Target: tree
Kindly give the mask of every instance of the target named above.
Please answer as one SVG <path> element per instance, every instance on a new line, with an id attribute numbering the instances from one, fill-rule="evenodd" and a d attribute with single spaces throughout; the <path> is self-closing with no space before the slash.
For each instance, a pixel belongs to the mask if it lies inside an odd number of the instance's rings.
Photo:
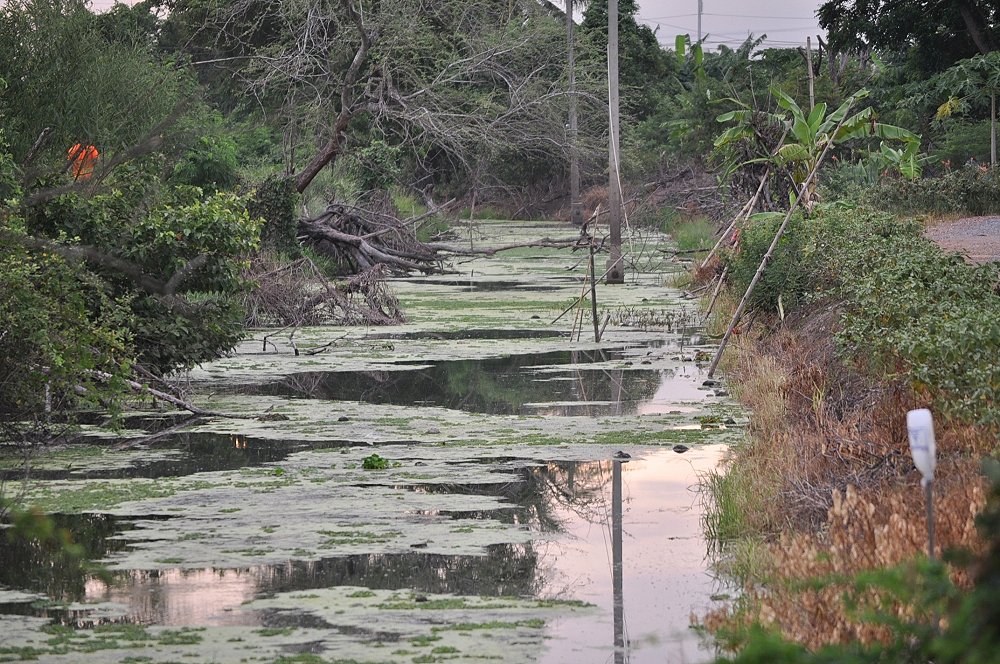
<path id="1" fill-rule="evenodd" d="M 266 4 L 245 0 L 220 5 L 205 18 L 201 4 L 178 2 L 173 22 L 181 22 L 190 7 L 189 19 L 203 22 L 195 31 L 203 43 L 226 44 L 231 59 L 216 64 L 228 68 L 266 108 L 275 109 L 279 123 L 290 129 L 288 144 L 295 147 L 292 165 L 298 191 L 304 191 L 318 174 L 349 150 L 376 140 L 400 149 L 414 179 L 425 184 L 440 180 L 447 171 L 475 180 L 506 171 L 511 163 L 534 164 L 543 161 L 560 170 L 570 154 L 565 135 L 566 102 L 564 26 L 538 3 L 521 0 L 499 3 L 482 0 L 448 0 L 431 4 L 417 0 L 380 2 L 301 0 Z M 263 44 L 259 33 L 266 27 L 270 38 Z"/>
<path id="2" fill-rule="evenodd" d="M 817 13 L 820 24 L 828 32 L 830 47 L 835 51 L 877 50 L 909 52 L 916 71 L 924 74 L 940 71 L 958 60 L 980 53 L 984 54 L 997 49 L 1000 42 L 1000 5 L 989 0 L 826 0 Z"/>
<path id="3" fill-rule="evenodd" d="M 653 113 L 660 98 L 670 90 L 672 76 L 676 74 L 677 68 L 669 54 L 661 47 L 654 32 L 647 25 L 638 23 L 635 18 L 639 10 L 637 0 L 618 0 L 618 15 L 619 49 L 620 56 L 619 71 L 622 90 L 622 101 L 625 112 L 640 121 Z M 608 0 L 589 0 L 580 27 L 582 33 L 590 37 L 600 53 L 606 53 L 608 40 Z M 602 66 L 606 65 L 606 56 L 600 58 Z"/>
<path id="4" fill-rule="evenodd" d="M 807 114 L 788 94 L 773 86 L 771 90 L 781 111 L 769 116 L 786 127 L 779 145 L 766 148 L 767 152 L 748 161 L 752 163 L 767 160 L 782 169 L 787 169 L 797 195 L 805 194 L 804 205 L 809 210 L 814 203 L 817 178 L 813 177 L 803 193 L 802 188 L 811 172 L 817 167 L 828 146 L 833 147 L 854 139 L 869 137 L 901 141 L 909 145 L 919 145 L 920 137 L 900 127 L 879 123 L 872 108 L 868 107 L 851 115 L 847 115 L 858 102 L 868 96 L 868 91 L 863 89 L 852 95 L 834 111 L 827 114 L 827 103 L 819 103 Z M 736 125 L 725 130 L 715 141 L 716 148 L 725 148 L 740 141 L 757 138 L 758 131 L 754 124 L 761 114 L 745 106 L 742 108 L 719 115 L 717 121 L 722 122 L 737 121 Z M 916 159 L 916 148 L 910 147 L 905 151 L 911 162 Z"/>
<path id="5" fill-rule="evenodd" d="M 0 138 L 0 331 L 0 427 L 8 439 L 33 434 L 46 435 L 51 416 L 67 414 L 82 402 L 114 409 L 115 399 L 141 383 L 131 380 L 134 370 L 163 374 L 217 357 L 231 348 L 243 334 L 243 314 L 235 297 L 242 287 L 241 268 L 257 242 L 258 224 L 248 216 L 245 201 L 225 192 L 207 195 L 200 189 L 164 181 L 190 141 L 198 146 L 198 122 L 183 122 L 186 112 L 200 111 L 193 77 L 158 60 L 147 26 L 132 32 L 129 21 L 101 21 L 76 0 L 8 2 L 0 11 L 0 81 L 11 78 L 0 109 L 4 131 Z M 101 154 L 92 179 L 75 181 L 67 172 L 67 145 L 98 144 Z M 180 168 L 177 181 L 200 169 Z M 217 174 L 202 167 L 199 174 L 212 178 Z"/>
<path id="6" fill-rule="evenodd" d="M 35 157 L 64 159 L 68 147 L 82 141 L 95 145 L 106 158 L 139 142 L 151 129 L 176 110 L 179 101 L 196 97 L 195 80 L 185 71 L 158 60 L 151 40 L 142 36 L 142 29 L 131 33 L 127 22 L 109 23 L 110 19 L 93 15 L 83 0 L 17 0 L 0 6 L 0 77 L 8 81 L 6 96 L 9 147 L 16 162 L 21 163 L 44 131 L 46 138 Z"/>
<path id="7" fill-rule="evenodd" d="M 975 56 L 958 62 L 932 79 L 929 86 L 933 94 L 941 96 L 947 95 L 947 100 L 938 107 L 936 119 L 943 119 L 959 113 L 967 112 L 972 106 L 980 105 L 988 98 L 990 102 L 990 156 L 991 166 L 997 166 L 997 122 L 996 99 L 1000 86 L 1000 52 L 994 51 L 987 54 Z"/>

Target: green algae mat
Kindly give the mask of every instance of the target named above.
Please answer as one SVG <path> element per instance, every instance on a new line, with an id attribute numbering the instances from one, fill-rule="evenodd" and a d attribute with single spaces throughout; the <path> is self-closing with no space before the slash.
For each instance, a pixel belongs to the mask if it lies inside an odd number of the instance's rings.
<path id="1" fill-rule="evenodd" d="M 289 332 L 255 331 L 230 355 L 181 377 L 197 404 L 238 417 L 202 418 L 154 443 L 121 444 L 177 419 L 163 412 L 136 413 L 114 437 L 96 425 L 85 430 L 89 442 L 31 455 L 27 479 L 21 457 L 0 459 L 7 494 L 53 514 L 98 565 L 81 567 L 55 553 L 15 541 L 0 543 L 0 661 L 105 662 L 266 662 L 609 661 L 617 634 L 626 636 L 629 661 L 700 661 L 712 653 L 687 626 L 689 613 L 703 611 L 720 588 L 709 572 L 700 525 L 699 475 L 715 467 L 744 420 L 720 386 L 705 380 L 704 367 L 713 347 L 699 327 L 696 306 L 666 285 L 682 266 L 665 260 L 666 240 L 648 233 L 633 237 L 629 284 L 598 287 L 599 319 L 608 324 L 597 344 L 584 298 L 585 257 L 568 251 L 524 249 L 456 264 L 452 274 L 397 279 L 391 284 L 407 313 L 407 323 L 387 328 L 316 327 Z M 479 246 L 575 235 L 576 229 L 557 223 L 496 221 L 463 228 Z M 611 554 L 624 558 L 615 583 Z"/>

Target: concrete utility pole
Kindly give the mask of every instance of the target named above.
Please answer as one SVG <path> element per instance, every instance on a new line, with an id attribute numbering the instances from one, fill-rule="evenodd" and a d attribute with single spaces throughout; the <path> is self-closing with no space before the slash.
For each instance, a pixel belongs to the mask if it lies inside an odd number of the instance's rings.
<path id="1" fill-rule="evenodd" d="M 697 41 L 700 43 L 702 39 L 702 24 L 703 4 L 703 0 L 698 0 L 697 25 Z"/>
<path id="2" fill-rule="evenodd" d="M 566 0 L 567 45 L 568 57 L 568 85 L 569 89 L 568 134 L 570 157 L 570 201 L 571 207 L 570 220 L 574 225 L 583 226 L 583 216 L 581 208 L 579 153 L 577 149 L 578 128 L 576 91 L 575 80 L 574 1 Z"/>
<path id="3" fill-rule="evenodd" d="M 609 203 L 610 225 L 610 256 L 607 267 L 606 284 L 624 284 L 624 267 L 621 250 L 622 196 L 618 167 L 619 161 L 619 102 L 618 57 L 619 42 L 618 35 L 618 0 L 610 0 L 608 4 L 608 61 L 610 129 L 609 144 Z"/>
<path id="4" fill-rule="evenodd" d="M 807 36 L 806 51 L 806 60 L 808 71 L 809 109 L 810 107 L 810 113 L 815 106 L 815 79 L 812 62 L 811 49 L 811 37 Z"/>

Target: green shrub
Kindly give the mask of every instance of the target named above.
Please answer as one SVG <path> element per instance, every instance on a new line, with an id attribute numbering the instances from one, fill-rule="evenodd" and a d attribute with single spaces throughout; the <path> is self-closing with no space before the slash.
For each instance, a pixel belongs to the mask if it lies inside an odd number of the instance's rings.
<path id="1" fill-rule="evenodd" d="M 777 312 L 780 298 L 784 310 L 792 309 L 801 299 L 808 288 L 803 244 L 810 230 L 809 225 L 797 213 L 791 220 L 766 269 L 751 296 L 748 306 L 768 312 Z M 731 283 L 735 291 L 744 292 L 754 276 L 782 220 L 776 215 L 756 215 L 740 227 L 740 250 L 727 258 Z"/>
<path id="2" fill-rule="evenodd" d="M 970 266 L 956 255 L 947 255 L 922 235 L 922 224 L 862 208 L 852 209 L 825 206 L 811 219 L 794 218 L 751 298 L 750 306 L 771 312 L 777 308 L 779 295 L 785 312 L 818 297 L 840 300 L 843 312 L 838 340 L 845 357 L 876 373 L 902 378 L 919 393 L 928 395 L 942 416 L 1000 428 L 1000 346 L 1000 294 L 996 291 L 997 265 Z M 781 220 L 767 217 L 749 222 L 742 231 L 741 250 L 728 258 L 733 288 L 738 294 L 746 289 Z"/>
<path id="3" fill-rule="evenodd" d="M 996 169 L 983 171 L 975 167 L 960 167 L 942 176 L 912 180 L 900 179 L 884 179 L 874 186 L 865 190 L 859 198 L 867 206 L 899 214 L 950 213 L 974 215 L 992 214 L 1000 211 L 1000 173 Z"/>
<path id="4" fill-rule="evenodd" d="M 0 414 L 0 438 L 15 439 L 45 428 L 48 414 L 57 415 L 82 402 L 96 405 L 100 400 L 106 405 L 124 389 L 120 380 L 105 381 L 93 372 L 100 371 L 118 377 L 128 372 L 128 334 L 124 327 L 130 319 L 126 310 L 108 298 L 99 280 L 78 265 L 72 265 L 53 254 L 29 251 L 14 240 L 18 231 L 7 224 L 0 247 Z"/>
<path id="5" fill-rule="evenodd" d="M 175 164 L 170 178 L 173 183 L 200 187 L 207 192 L 231 189 L 237 182 L 237 145 L 231 137 L 223 135 L 209 135 L 198 138 L 193 145 L 186 150 L 179 161 Z"/>
<path id="6" fill-rule="evenodd" d="M 990 122 L 986 120 L 978 122 L 963 121 L 950 122 L 932 152 L 933 160 L 939 163 L 944 160 L 948 160 L 953 168 L 957 168 L 963 165 L 972 157 L 982 163 L 989 163 L 990 129 Z"/>
<path id="7" fill-rule="evenodd" d="M 166 373 L 212 359 L 233 347 L 243 334 L 242 313 L 233 298 L 242 288 L 241 272 L 247 256 L 258 246 L 259 222 L 249 216 L 244 199 L 222 192 L 206 196 L 197 187 L 160 187 L 154 175 L 156 163 L 146 168 L 127 169 L 111 183 L 111 191 L 88 199 L 75 194 L 65 194 L 29 210 L 27 231 L 64 243 L 87 245 L 102 254 L 127 262 L 141 271 L 142 277 L 165 283 L 196 258 L 205 263 L 191 271 L 168 298 L 137 283 L 138 277 L 108 266 L 89 268 L 99 277 L 108 299 L 125 307 L 131 313 L 122 324 L 138 361 L 154 372 Z M 95 321 L 100 309 L 92 298 L 87 304 L 88 314 Z"/>

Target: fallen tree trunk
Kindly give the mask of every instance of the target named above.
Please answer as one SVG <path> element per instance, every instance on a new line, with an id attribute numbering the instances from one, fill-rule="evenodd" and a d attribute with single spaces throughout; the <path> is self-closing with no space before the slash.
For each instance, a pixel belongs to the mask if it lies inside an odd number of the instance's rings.
<path id="1" fill-rule="evenodd" d="M 378 265 L 384 266 L 390 273 L 407 274 L 417 272 L 428 274 L 440 274 L 450 272 L 447 262 L 456 257 L 490 256 L 506 250 L 530 247 L 559 248 L 579 248 L 583 246 L 578 236 L 562 239 L 542 238 L 538 240 L 489 248 L 465 249 L 443 242 L 426 243 L 419 240 L 413 227 L 392 215 L 348 205 L 335 204 L 330 206 L 320 215 L 311 219 L 301 219 L 298 224 L 300 239 L 334 261 L 348 274 L 361 273 Z"/>

